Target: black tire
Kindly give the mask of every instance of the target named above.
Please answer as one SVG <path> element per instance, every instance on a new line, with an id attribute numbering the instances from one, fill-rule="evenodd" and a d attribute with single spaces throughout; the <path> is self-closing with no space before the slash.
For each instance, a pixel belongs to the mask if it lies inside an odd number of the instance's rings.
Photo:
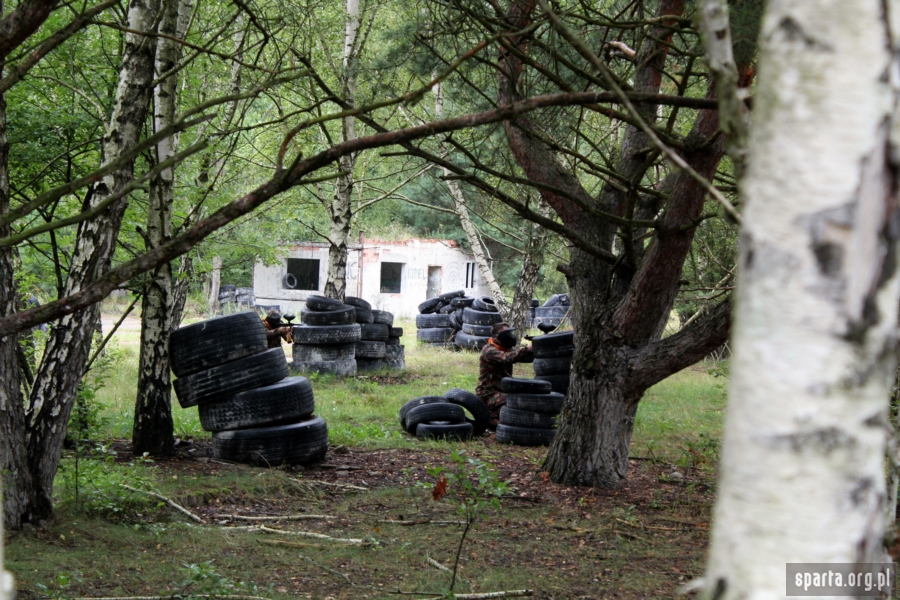
<path id="1" fill-rule="evenodd" d="M 348 343 L 350 344 L 320 345 L 293 344 L 292 349 L 292 356 L 294 361 L 301 362 L 311 362 L 334 361 L 351 360 L 355 358 L 356 343 Z"/>
<path id="2" fill-rule="evenodd" d="M 553 391 L 564 395 L 567 394 L 569 388 L 570 378 L 570 374 L 556 374 L 552 375 L 547 375 L 537 376 L 535 378 L 550 382 Z"/>
<path id="3" fill-rule="evenodd" d="M 511 393 L 544 394 L 552 392 L 551 385 L 547 382 L 542 380 L 510 377 L 501 378 L 500 390 L 504 393 Z"/>
<path id="4" fill-rule="evenodd" d="M 439 314 L 420 314 L 416 316 L 416 326 L 418 329 L 437 328 L 443 328 L 450 327 L 450 315 L 438 313 Z"/>
<path id="5" fill-rule="evenodd" d="M 528 394 L 524 393 L 514 394 L 504 394 L 505 402 L 506 406 L 514 409 L 526 411 L 537 412 L 553 415 L 558 414 L 562 409 L 565 396 L 562 394 L 552 392 L 545 394 Z"/>
<path id="6" fill-rule="evenodd" d="M 403 336 L 403 328 L 399 327 L 391 327 L 390 330 L 389 336 L 392 337 L 396 337 L 398 338 Z"/>
<path id="7" fill-rule="evenodd" d="M 477 298 L 473 301 L 472 308 L 479 311 L 486 312 L 498 312 L 498 309 L 494 301 L 491 297 L 487 296 L 483 296 Z"/>
<path id="8" fill-rule="evenodd" d="M 511 408 L 507 406 L 503 406 L 500 411 L 499 420 L 501 424 L 512 426 L 545 429 L 552 429 L 556 427 L 556 416 L 546 413 L 542 413 Z"/>
<path id="9" fill-rule="evenodd" d="M 449 342 L 456 330 L 448 327 L 442 328 L 418 329 L 416 333 L 417 340 L 421 342 L 436 344 L 443 344 Z"/>
<path id="10" fill-rule="evenodd" d="M 488 343 L 489 337 L 485 336 L 476 336 L 470 335 L 461 330 L 455 337 L 455 342 L 458 347 L 468 349 L 480 350 Z"/>
<path id="11" fill-rule="evenodd" d="M 384 357 L 385 361 L 395 361 L 405 359 L 405 347 L 401 345 L 389 345 L 385 344 L 385 353 Z"/>
<path id="12" fill-rule="evenodd" d="M 254 355 L 219 365 L 175 380 L 173 386 L 182 409 L 206 402 L 221 400 L 250 389 L 273 384 L 288 376 L 288 369 L 283 350 L 275 348 Z"/>
<path id="13" fill-rule="evenodd" d="M 169 341 L 171 368 L 176 377 L 183 377 L 228 362 L 263 352 L 268 348 L 265 339 L 265 327 L 256 312 L 242 312 L 215 318 L 182 327 L 172 332 Z"/>
<path id="14" fill-rule="evenodd" d="M 345 304 L 370 310 L 372 309 L 371 304 L 367 301 L 361 298 L 349 296 L 346 296 L 344 300 Z"/>
<path id="15" fill-rule="evenodd" d="M 466 296 L 462 296 L 451 299 L 451 305 L 455 308 L 463 308 L 471 306 L 475 299 L 476 298 Z"/>
<path id="16" fill-rule="evenodd" d="M 340 300 L 318 295 L 309 295 L 306 300 L 306 307 L 311 310 L 316 311 L 330 311 L 342 308 L 344 303 Z"/>
<path id="17" fill-rule="evenodd" d="M 351 377 L 356 375 L 357 371 L 356 359 L 346 359 L 346 360 L 293 362 L 291 367 L 292 371 L 303 374 L 309 374 L 313 373 L 324 374 L 332 374 L 338 377 Z"/>
<path id="18" fill-rule="evenodd" d="M 492 327 L 489 325 L 477 325 L 469 323 L 463 322 L 462 325 L 462 331 L 470 335 L 476 336 L 487 337 L 491 337 L 491 331 Z"/>
<path id="19" fill-rule="evenodd" d="M 418 425 L 415 433 L 417 438 L 423 440 L 451 440 L 466 441 L 471 439 L 475 435 L 473 425 L 467 421 L 463 423 L 449 424 L 439 423 L 422 423 Z"/>
<path id="20" fill-rule="evenodd" d="M 430 314 L 436 312 L 441 305 L 442 301 L 439 297 L 429 299 L 418 305 L 418 312 L 421 314 Z"/>
<path id="21" fill-rule="evenodd" d="M 536 358 L 550 358 L 566 356 L 571 356 L 575 350 L 574 337 L 574 331 L 555 332 L 539 336 L 533 338 L 532 343 L 533 352 Z"/>
<path id="22" fill-rule="evenodd" d="M 326 422 L 320 417 L 315 417 L 309 420 L 291 424 L 268 427 L 225 431 L 213 434 L 213 456 L 218 459 L 251 464 L 258 466 L 277 466 L 283 464 L 305 464 L 321 460 L 327 452 L 328 436 Z"/>
<path id="23" fill-rule="evenodd" d="M 377 324 L 383 324 L 388 326 L 389 328 L 393 326 L 394 318 L 393 313 L 387 311 L 377 310 L 372 310 L 373 318 L 373 322 Z"/>
<path id="24" fill-rule="evenodd" d="M 449 292 L 441 294 L 438 296 L 443 302 L 448 302 L 455 298 L 465 296 L 465 290 L 456 290 L 458 291 Z"/>
<path id="25" fill-rule="evenodd" d="M 388 337 L 388 338 L 385 342 L 386 346 L 397 346 L 401 345 L 401 342 L 399 337 Z"/>
<path id="26" fill-rule="evenodd" d="M 295 275 L 291 273 L 286 273 L 282 278 L 282 287 L 289 289 L 296 289 L 298 281 Z"/>
<path id="27" fill-rule="evenodd" d="M 308 379 L 304 377 L 288 377 L 275 384 L 246 391 L 220 402 L 203 403 L 198 406 L 200 421 L 204 430 L 213 432 L 290 423 L 309 417 L 314 411 L 314 399 L 312 387 Z"/>
<path id="28" fill-rule="evenodd" d="M 361 358 L 368 359 L 381 359 L 385 357 L 386 347 L 384 342 L 378 341 L 361 340 L 355 344 L 355 357 L 357 361 Z"/>
<path id="29" fill-rule="evenodd" d="M 570 304 L 570 300 L 567 294 L 553 294 L 541 307 L 554 307 L 563 306 L 568 307 Z"/>
<path id="30" fill-rule="evenodd" d="M 355 323 L 355 308 L 351 306 L 344 306 L 339 309 L 328 311 L 313 311 L 306 308 L 301 308 L 301 323 L 314 326 L 343 325 L 351 324 Z"/>
<path id="31" fill-rule="evenodd" d="M 237 288 L 236 285 L 230 284 L 224 284 L 219 287 L 218 295 L 219 293 L 220 297 L 224 293 L 236 292 Z"/>
<path id="32" fill-rule="evenodd" d="M 455 312 L 452 312 L 448 314 L 449 318 L 450 326 L 456 330 L 460 330 L 461 329 L 461 325 L 457 320 Z"/>
<path id="33" fill-rule="evenodd" d="M 386 369 L 386 365 L 383 358 L 356 358 L 357 368 L 357 373 L 380 371 Z"/>
<path id="34" fill-rule="evenodd" d="M 503 444 L 510 444 L 524 446 L 532 446 L 551 445 L 556 429 L 542 429 L 511 426 L 501 424 L 497 426 L 496 435 L 496 442 Z"/>
<path id="35" fill-rule="evenodd" d="M 390 329 L 387 325 L 375 323 L 365 323 L 360 324 L 361 332 L 360 340 L 367 340 L 383 342 L 388 339 Z"/>
<path id="36" fill-rule="evenodd" d="M 425 404 L 414 407 L 406 414 L 406 430 L 413 434 L 420 423 L 428 423 L 436 421 L 445 421 L 451 423 L 465 423 L 465 416 L 462 407 L 448 402 L 443 403 L 437 403 Z"/>
<path id="37" fill-rule="evenodd" d="M 534 363 L 534 371 L 536 376 L 552 374 L 564 374 L 569 373 L 571 364 L 571 356 L 562 356 L 564 357 L 546 358 L 535 358 Z"/>
<path id="38" fill-rule="evenodd" d="M 415 398 L 405 403 L 399 410 L 399 415 L 401 427 L 406 431 L 406 417 L 409 411 L 418 406 L 436 403 L 444 403 L 448 402 L 447 399 L 441 396 L 424 396 L 422 397 Z"/>
<path id="39" fill-rule="evenodd" d="M 471 392 L 460 388 L 453 388 L 445 392 L 444 396 L 449 402 L 461 406 L 471 414 L 472 418 L 466 420 L 473 425 L 473 431 L 474 435 L 481 435 L 491 425 L 491 412 L 481 400 Z"/>
<path id="40" fill-rule="evenodd" d="M 463 322 L 475 325 L 480 325 L 489 326 L 502 321 L 502 316 L 497 312 L 489 312 L 477 310 L 474 308 L 465 308 L 464 311 Z"/>
<path id="41" fill-rule="evenodd" d="M 325 345 L 355 343 L 361 339 L 361 329 L 359 324 L 351 324 L 349 325 L 319 326 L 300 325 L 293 328 L 293 339 L 294 343 L 313 345 Z"/>
<path id="42" fill-rule="evenodd" d="M 454 312 L 455 312 L 455 308 L 449 304 L 446 304 L 441 306 L 441 307 L 438 311 L 439 314 L 444 314 L 449 315 Z"/>
<path id="43" fill-rule="evenodd" d="M 361 324 L 372 324 L 374 321 L 374 317 L 372 311 L 368 309 L 361 307 L 355 307 L 355 322 Z"/>

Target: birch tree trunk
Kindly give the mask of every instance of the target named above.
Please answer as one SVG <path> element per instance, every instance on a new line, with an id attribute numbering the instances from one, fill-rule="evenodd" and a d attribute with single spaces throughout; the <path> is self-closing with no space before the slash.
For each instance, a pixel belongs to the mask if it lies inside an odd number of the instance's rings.
<path id="1" fill-rule="evenodd" d="M 26 411 L 27 427 L 26 440 L 30 467 L 34 477 L 38 504 L 32 512 L 34 518 L 41 519 L 52 514 L 52 487 L 76 391 L 83 374 L 91 345 L 92 336 L 99 319 L 99 304 L 65 317 L 55 324 L 48 340 Z M 146 116 L 154 73 L 153 69 L 156 37 L 127 32 L 125 36 L 125 49 L 114 106 L 102 147 L 104 160 L 112 160 L 138 141 Z M 123 198 L 113 203 L 95 219 L 81 223 L 65 289 L 65 295 L 73 294 L 109 269 L 127 199 Z M 128 9 L 128 29 L 134 32 L 153 31 L 159 7 L 159 0 L 132 0 Z M 93 207 L 127 184 L 133 177 L 133 160 L 127 166 L 104 177 L 97 187 L 91 201 Z"/>
<path id="2" fill-rule="evenodd" d="M 532 222 L 529 228 L 529 234 L 528 243 L 523 254 L 522 271 L 517 281 L 513 296 L 513 301 L 505 318 L 512 328 L 516 329 L 520 336 L 526 330 L 530 306 L 539 274 L 544 261 L 544 253 L 549 235 L 549 231 Z M 539 205 L 536 211 L 543 216 L 549 216 L 549 207 L 544 203 L 539 201 Z"/>
<path id="3" fill-rule="evenodd" d="M 142 313 L 139 370 L 132 439 L 132 450 L 135 455 L 167 456 L 174 452 L 174 427 L 171 410 L 171 391 L 169 369 L 168 337 L 172 327 L 172 315 L 174 306 L 172 269 L 170 263 L 165 263 L 151 273 L 142 300 Z M 179 78 L 178 73 L 169 73 L 180 59 L 182 45 L 171 38 L 184 39 L 191 11 L 192 0 L 164 0 L 162 20 L 159 27 L 161 33 L 169 37 L 161 37 L 157 44 L 155 71 L 157 77 L 165 77 L 154 90 L 154 129 L 158 131 L 170 125 L 175 119 Z M 163 171 L 151 181 L 149 199 L 146 242 L 148 252 L 171 239 L 175 176 L 173 167 Z M 157 164 L 169 159 L 177 150 L 178 138 L 174 135 L 157 144 Z"/>
<path id="4" fill-rule="evenodd" d="M 741 247 L 728 408 L 706 586 L 715 598 L 779 598 L 785 595 L 785 564 L 793 562 L 879 563 L 884 555 L 885 448 L 888 431 L 888 400 L 894 375 L 898 298 L 900 291 L 897 268 L 898 217 L 896 140 L 890 139 L 897 100 L 896 32 L 885 13 L 896 19 L 900 3 L 875 0 L 852 2 L 769 0 L 761 37 L 760 78 L 755 100 L 747 173 L 742 186 L 746 203 Z"/>
<path id="5" fill-rule="evenodd" d="M 356 152 L 339 158 L 339 170 L 346 173 L 336 180 L 332 202 L 328 208 L 329 218 L 329 249 L 326 284 L 324 290 L 324 296 L 343 300 L 346 290 L 346 275 L 352 216 L 352 196 L 354 184 L 353 171 L 357 156 Z M 357 41 L 360 23 L 359 0 L 346 0 L 345 33 L 343 52 L 343 85 L 346 102 L 355 103 L 358 68 L 358 46 Z M 342 119 L 342 142 L 356 138 L 356 117 L 350 116 Z"/>

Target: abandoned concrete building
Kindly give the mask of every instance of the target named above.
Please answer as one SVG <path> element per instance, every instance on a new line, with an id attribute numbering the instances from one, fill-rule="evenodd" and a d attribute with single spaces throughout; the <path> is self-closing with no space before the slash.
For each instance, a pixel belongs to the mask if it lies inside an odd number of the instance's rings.
<path id="1" fill-rule="evenodd" d="M 488 295 L 489 291 L 483 285 L 473 256 L 463 251 L 454 240 L 414 239 L 399 241 L 365 239 L 350 245 L 347 270 L 346 294 L 362 298 L 370 302 L 374 308 L 389 311 L 400 317 L 411 317 L 417 314 L 418 304 L 439 294 L 462 289 L 469 295 Z M 328 244 L 323 242 L 301 242 L 291 245 L 285 257 L 280 264 L 269 266 L 259 263 L 254 266 L 253 286 L 257 304 L 281 306 L 281 310 L 298 313 L 307 296 L 323 292 L 327 276 Z"/>

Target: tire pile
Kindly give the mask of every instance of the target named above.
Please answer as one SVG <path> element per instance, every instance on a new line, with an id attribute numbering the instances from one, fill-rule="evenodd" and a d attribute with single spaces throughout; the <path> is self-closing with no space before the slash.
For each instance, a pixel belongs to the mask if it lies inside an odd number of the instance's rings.
<path id="1" fill-rule="evenodd" d="M 524 379 L 507 377 L 501 380 L 501 388 L 506 404 L 500 409 L 499 422 L 496 431 L 496 439 L 498 443 L 526 446 L 548 445 L 552 442 L 556 428 L 556 418 L 561 411 L 565 395 L 551 390 L 549 382 L 536 379 Z"/>
<path id="2" fill-rule="evenodd" d="M 530 327 L 536 327 L 541 324 L 549 326 L 558 327 L 568 314 L 571 304 L 570 297 L 566 294 L 554 294 L 541 306 L 536 306 L 532 310 Z"/>
<path id="3" fill-rule="evenodd" d="M 491 336 L 492 325 L 503 320 L 494 301 L 488 296 L 473 299 L 471 305 L 463 309 L 461 329 L 454 340 L 459 348 L 481 350 L 487 343 Z"/>
<path id="4" fill-rule="evenodd" d="M 292 353 L 293 359 L 292 370 L 301 373 L 327 373 L 342 377 L 355 376 L 358 368 L 356 358 L 357 343 L 361 340 L 361 327 L 357 322 L 356 307 L 345 304 L 339 300 L 317 295 L 311 295 L 307 298 L 305 307 L 301 309 L 301 323 L 292 329 L 293 341 Z"/>
<path id="5" fill-rule="evenodd" d="M 472 303 L 473 299 L 465 297 L 464 290 L 452 291 L 427 300 L 418 306 L 419 313 L 416 317 L 417 339 L 420 343 L 438 346 L 447 346 L 451 344 L 461 327 L 462 312 L 464 307 Z"/>
<path id="6" fill-rule="evenodd" d="M 281 348 L 267 349 L 265 328 L 256 312 L 243 312 L 219 317 L 182 327 L 172 332 L 169 339 L 171 368 L 177 378 L 172 385 L 182 408 L 198 407 L 201 424 L 205 430 L 213 432 L 213 456 L 219 459 L 262 466 L 274 466 L 282 464 L 304 464 L 322 459 L 327 452 L 328 436 L 326 423 L 322 418 L 314 416 L 314 398 L 309 380 L 304 377 L 289 377 L 286 359 Z"/>
<path id="7" fill-rule="evenodd" d="M 411 400 L 403 405 L 399 411 L 400 423 L 403 430 L 423 440 L 436 439 L 464 441 L 484 433 L 490 424 L 491 418 L 490 412 L 483 402 L 471 392 L 458 388 L 453 388 L 441 396 L 425 396 Z M 471 417 L 466 417 L 466 410 Z"/>
<path id="8" fill-rule="evenodd" d="M 365 372 L 382 370 L 386 368 L 393 370 L 405 370 L 405 353 L 404 348 L 399 342 L 402 335 L 402 328 L 393 328 L 394 315 L 390 312 L 373 309 L 370 303 L 360 298 L 347 296 L 344 302 L 355 309 L 356 322 L 361 328 L 361 338 L 356 344 L 356 352 L 357 372 Z"/>
<path id="9" fill-rule="evenodd" d="M 568 393 L 569 383 L 569 378 L 571 363 L 575 348 L 574 337 L 574 331 L 555 332 L 535 337 L 532 341 L 532 347 L 535 356 L 533 366 L 535 374 L 535 378 L 549 383 L 553 391 L 563 394 Z"/>

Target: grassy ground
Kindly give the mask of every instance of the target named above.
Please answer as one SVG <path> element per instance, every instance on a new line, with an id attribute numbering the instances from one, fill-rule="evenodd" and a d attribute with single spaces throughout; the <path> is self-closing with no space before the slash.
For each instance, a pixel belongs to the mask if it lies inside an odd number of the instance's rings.
<path id="1" fill-rule="evenodd" d="M 677 586 L 702 573 L 716 453 L 724 404 L 722 384 L 699 366 L 670 378 L 649 391 L 637 413 L 629 484 L 615 492 L 555 486 L 539 471 L 544 450 L 502 447 L 487 437 L 463 444 L 421 443 L 399 431 L 396 409 L 411 397 L 442 393 L 451 387 L 475 388 L 477 355 L 416 347 L 413 323 L 404 323 L 408 373 L 398 378 L 314 379 L 317 413 L 327 420 L 333 449 L 324 464 L 302 470 L 262 470 L 208 459 L 208 434 L 200 430 L 195 410 L 174 409 L 177 435 L 194 440 L 190 453 L 159 462 L 133 459 L 122 439 L 129 439 L 135 389 L 139 327 L 129 320 L 118 335 L 95 396 L 101 422 L 98 447 L 77 460 L 69 450 L 57 478 L 58 515 L 40 529 L 15 533 L 8 539 L 8 565 L 19 581 L 20 597 L 135 596 L 209 594 L 241 594 L 272 598 L 389 598 L 401 591 L 446 593 L 452 576 L 429 561 L 452 568 L 463 526 L 422 521 L 459 521 L 457 488 L 452 485 L 443 501 L 432 501 L 433 478 L 426 466 L 451 466 L 450 451 L 464 449 L 469 457 L 493 463 L 497 479 L 512 484 L 497 507 L 488 508 L 468 535 L 460 556 L 460 578 L 454 592 L 533 588 L 538 598 L 671 597 Z M 234 528 L 248 524 L 227 515 L 284 515 L 301 513 L 334 515 L 334 519 L 264 522 L 275 529 L 365 540 L 362 546 Z M 205 521 L 201 526 L 148 495 L 129 491 L 122 484 L 141 490 L 154 490 L 188 508 Z M 531 376 L 530 365 L 516 365 L 516 375 Z"/>

